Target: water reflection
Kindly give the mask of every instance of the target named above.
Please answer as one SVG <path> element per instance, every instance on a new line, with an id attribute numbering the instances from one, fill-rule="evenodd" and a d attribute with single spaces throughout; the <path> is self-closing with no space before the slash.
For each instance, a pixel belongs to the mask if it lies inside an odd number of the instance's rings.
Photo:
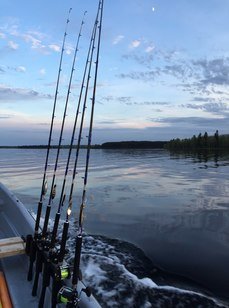
<path id="1" fill-rule="evenodd" d="M 228 258 L 229 251 L 229 155 L 218 153 L 171 154 L 164 150 L 131 150 L 93 150 L 91 156 L 85 226 L 88 232 L 95 233 L 130 241 L 140 246 L 151 259 L 164 268 L 189 276 L 201 282 L 219 294 L 226 296 L 228 294 L 229 276 Z M 0 163 L 1 181 L 16 193 L 21 200 L 32 210 L 36 210 L 42 177 L 45 154 L 45 150 L 0 150 Z M 83 160 L 80 159 L 79 171 L 73 205 L 74 217 L 76 217 L 79 210 L 82 181 Z M 66 149 L 61 154 L 57 186 L 59 191 L 67 153 Z M 52 172 L 52 162 L 48 174 L 50 181 Z M 54 151 L 51 157 L 55 157 Z M 54 209 L 56 208 L 54 199 Z"/>
<path id="2" fill-rule="evenodd" d="M 205 167 L 205 168 L 212 167 L 217 167 L 222 166 L 229 163 L 229 154 L 226 152 L 222 152 L 218 150 L 212 151 L 211 151 L 207 149 L 202 149 L 204 150 L 189 153 L 191 152 L 184 153 L 186 152 L 178 153 L 171 153 L 170 157 L 172 158 L 170 159 L 187 159 L 192 158 L 192 162 L 201 164 L 202 162 Z"/>

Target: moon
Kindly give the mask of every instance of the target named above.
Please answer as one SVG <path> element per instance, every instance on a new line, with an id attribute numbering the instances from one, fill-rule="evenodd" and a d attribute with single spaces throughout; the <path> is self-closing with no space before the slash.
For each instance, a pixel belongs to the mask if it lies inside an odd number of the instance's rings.
<path id="1" fill-rule="evenodd" d="M 155 10 L 155 8 L 153 6 L 152 9 L 153 13 Z"/>

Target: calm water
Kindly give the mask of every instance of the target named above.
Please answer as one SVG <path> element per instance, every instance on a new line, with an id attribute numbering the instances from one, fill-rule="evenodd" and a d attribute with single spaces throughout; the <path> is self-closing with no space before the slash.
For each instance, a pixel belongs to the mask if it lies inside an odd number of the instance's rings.
<path id="1" fill-rule="evenodd" d="M 115 238 L 127 241 L 140 247 L 155 264 L 169 271 L 189 277 L 205 286 L 216 295 L 229 298 L 229 172 L 229 156 L 215 158 L 170 155 L 167 151 L 161 150 L 92 150 L 91 157 L 85 224 L 85 229 L 88 233 L 105 235 L 106 237 Z M 39 196 L 46 150 L 24 150 L 0 149 L 0 181 L 13 191 L 29 210 L 36 211 L 36 206 Z M 84 161 L 81 156 L 78 171 L 77 186 L 74 205 L 74 215 L 77 216 L 82 188 L 83 165 Z M 60 192 L 62 175 L 67 151 L 63 151 L 59 165 L 59 174 L 56 191 Z M 49 182 L 51 182 L 52 159 L 50 168 Z M 57 200 L 53 205 L 55 211 Z"/>

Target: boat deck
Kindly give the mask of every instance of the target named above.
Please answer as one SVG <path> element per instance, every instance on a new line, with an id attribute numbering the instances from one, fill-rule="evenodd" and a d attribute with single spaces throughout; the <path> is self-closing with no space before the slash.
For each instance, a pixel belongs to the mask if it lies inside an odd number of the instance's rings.
<path id="1" fill-rule="evenodd" d="M 0 183 L 0 239 L 4 239 L 14 237 L 20 237 L 24 238 L 29 234 L 33 234 L 35 222 L 33 218 L 29 213 L 24 206 L 5 186 Z M 33 282 L 27 281 L 27 276 L 29 264 L 29 257 L 25 254 L 19 254 L 21 255 L 12 256 L 0 259 L 0 270 L 3 271 L 6 278 L 10 294 L 14 307 L 38 307 L 39 296 L 33 297 L 31 294 Z M 97 308 L 101 307 L 93 296 L 88 297 L 83 291 L 81 294 L 79 307 L 84 308 Z M 44 307 L 51 307 L 51 288 L 47 288 Z M 85 286 L 82 281 L 78 281 L 78 292 L 80 292 Z M 37 294 L 40 295 L 41 288 L 41 284 L 40 282 Z M 66 281 L 66 284 L 70 286 L 71 281 Z M 57 307 L 63 307 L 63 305 L 57 305 Z"/>
<path id="2" fill-rule="evenodd" d="M 31 295 L 32 286 L 32 282 L 27 282 L 28 262 L 28 257 L 24 254 L 19 254 L 21 255 L 12 256 L 0 259 L 0 270 L 4 272 L 10 294 L 14 307 L 38 307 L 38 298 Z M 0 239 L 4 239 L 17 236 L 26 236 L 26 234 L 32 233 L 32 230 L 34 222 L 32 218 L 18 199 L 12 194 L 4 187 L 0 184 Z M 45 307 L 49 307 L 48 301 L 45 306 Z"/>

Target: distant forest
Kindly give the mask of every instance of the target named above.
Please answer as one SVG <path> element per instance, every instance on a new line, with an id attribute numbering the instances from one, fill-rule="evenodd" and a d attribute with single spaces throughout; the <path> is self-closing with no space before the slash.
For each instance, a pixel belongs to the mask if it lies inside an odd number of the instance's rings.
<path id="1" fill-rule="evenodd" d="M 211 151 L 229 151 L 229 134 L 220 135 L 217 129 L 215 134 L 210 137 L 206 131 L 203 135 L 200 132 L 198 136 L 194 135 L 192 138 L 178 139 L 180 138 L 173 139 L 169 141 L 130 141 L 108 142 L 104 143 L 100 145 L 100 144 L 91 145 L 91 148 L 96 149 L 162 149 L 164 148 L 170 151 L 196 152 Z M 38 149 L 46 149 L 48 145 L 24 145 L 22 146 L 0 146 L 0 148 L 8 148 L 31 149 L 31 148 Z M 61 148 L 65 149 L 69 148 L 69 145 L 62 145 Z M 58 147 L 57 145 L 53 145 L 50 147 L 54 149 Z M 87 145 L 81 145 L 81 148 L 87 148 Z"/>
<path id="2" fill-rule="evenodd" d="M 102 144 L 101 147 L 103 149 L 129 149 L 127 148 L 134 149 L 151 149 L 164 148 L 166 143 L 168 142 L 164 141 L 121 141 L 119 142 L 107 142 Z"/>
<path id="3" fill-rule="evenodd" d="M 202 135 L 200 132 L 198 136 L 194 135 L 193 136 L 192 138 L 180 139 L 179 138 L 170 140 L 165 146 L 168 150 L 179 151 L 193 151 L 210 150 L 214 151 L 217 150 L 229 150 L 229 134 L 225 135 L 219 135 L 219 133 L 217 129 L 215 133 L 213 136 L 209 136 L 207 132 L 206 132 Z"/>
<path id="4" fill-rule="evenodd" d="M 119 142 L 107 142 L 100 145 L 100 144 L 91 145 L 92 150 L 93 149 L 143 149 L 149 149 L 160 148 L 164 148 L 166 141 L 121 141 Z M 48 145 L 24 145 L 20 146 L 0 146 L 0 150 L 2 148 L 9 148 L 30 149 L 46 149 Z M 65 149 L 69 148 L 69 145 L 62 145 L 61 148 Z M 59 147 L 56 145 L 52 145 L 51 148 L 55 149 Z M 83 148 L 87 148 L 87 145 L 82 145 L 79 147 Z M 73 147 L 76 148 L 76 146 Z"/>

